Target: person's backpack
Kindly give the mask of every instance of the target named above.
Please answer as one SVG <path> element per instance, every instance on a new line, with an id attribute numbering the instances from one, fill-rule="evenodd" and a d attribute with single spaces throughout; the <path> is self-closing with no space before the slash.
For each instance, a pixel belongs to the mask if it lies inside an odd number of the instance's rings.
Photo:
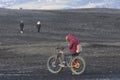
<path id="1" fill-rule="evenodd" d="M 82 52 L 82 47 L 79 43 L 77 46 L 77 48 L 76 52 L 78 53 Z"/>

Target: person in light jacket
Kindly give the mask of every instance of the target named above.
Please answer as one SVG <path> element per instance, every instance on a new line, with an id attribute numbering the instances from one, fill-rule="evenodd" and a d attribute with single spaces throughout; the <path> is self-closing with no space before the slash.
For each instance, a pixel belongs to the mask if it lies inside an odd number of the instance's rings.
<path id="1" fill-rule="evenodd" d="M 37 32 L 40 32 L 41 27 L 41 23 L 42 22 L 38 21 L 36 26 L 37 28 Z"/>

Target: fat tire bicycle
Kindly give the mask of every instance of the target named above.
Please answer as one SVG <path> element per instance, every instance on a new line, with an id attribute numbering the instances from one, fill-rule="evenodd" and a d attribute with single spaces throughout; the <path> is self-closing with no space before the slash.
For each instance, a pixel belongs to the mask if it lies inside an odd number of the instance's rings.
<path id="1" fill-rule="evenodd" d="M 75 57 L 70 56 L 66 56 L 66 57 L 65 61 L 66 59 L 65 63 L 66 65 L 64 66 L 70 68 L 72 72 L 76 75 L 80 75 L 81 74 L 85 71 L 86 65 L 85 60 L 80 56 L 73 56 Z M 62 63 L 62 59 L 60 55 L 59 56 L 59 51 L 63 51 L 65 49 L 63 48 L 56 48 L 56 49 L 58 53 L 57 55 L 50 56 L 48 59 L 47 63 L 47 67 L 50 72 L 55 74 L 59 73 L 62 69 L 63 68 L 65 67 L 60 67 L 62 66 L 58 65 Z"/>

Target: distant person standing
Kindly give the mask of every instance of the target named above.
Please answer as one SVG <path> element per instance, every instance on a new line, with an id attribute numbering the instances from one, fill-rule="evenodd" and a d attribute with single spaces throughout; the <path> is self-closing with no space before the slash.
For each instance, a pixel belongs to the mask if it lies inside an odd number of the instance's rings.
<path id="1" fill-rule="evenodd" d="M 24 23 L 21 19 L 20 24 L 20 33 L 23 33 L 24 29 Z"/>
<path id="2" fill-rule="evenodd" d="M 40 20 L 39 22 L 38 20 L 36 27 L 37 25 L 37 29 L 39 33 L 40 32 L 41 24 Z"/>

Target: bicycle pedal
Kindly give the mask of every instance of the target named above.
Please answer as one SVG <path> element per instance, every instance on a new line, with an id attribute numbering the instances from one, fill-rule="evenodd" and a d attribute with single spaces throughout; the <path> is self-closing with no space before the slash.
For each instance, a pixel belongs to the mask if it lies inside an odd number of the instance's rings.
<path id="1" fill-rule="evenodd" d="M 58 65 L 61 67 L 65 67 L 65 65 L 61 64 Z"/>
<path id="2" fill-rule="evenodd" d="M 67 68 L 69 66 L 66 65 L 63 67 Z"/>

